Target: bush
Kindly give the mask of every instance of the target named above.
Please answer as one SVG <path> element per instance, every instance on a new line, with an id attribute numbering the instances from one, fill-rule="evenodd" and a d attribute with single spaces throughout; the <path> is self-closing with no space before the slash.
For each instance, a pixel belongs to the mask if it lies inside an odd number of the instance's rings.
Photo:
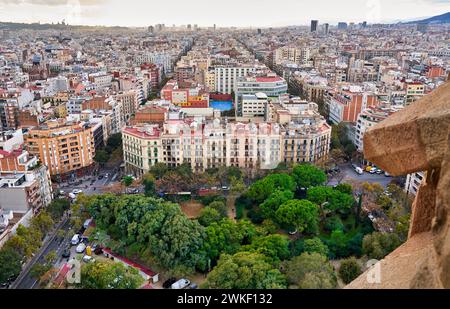
<path id="1" fill-rule="evenodd" d="M 347 284 L 351 282 L 355 279 L 362 273 L 361 268 L 357 261 L 355 257 L 352 257 L 341 261 L 341 264 L 338 272 L 340 277 L 345 284 Z"/>
<path id="2" fill-rule="evenodd" d="M 209 195 L 205 196 L 199 197 L 199 201 L 205 206 L 207 206 L 213 202 L 217 201 L 221 202 L 226 203 L 226 199 L 224 196 L 218 195 Z"/>
<path id="3" fill-rule="evenodd" d="M 325 256 L 328 256 L 329 251 L 328 248 L 319 238 L 315 237 L 315 238 L 308 239 L 304 241 L 304 252 L 312 253 L 315 252 Z"/>
<path id="4" fill-rule="evenodd" d="M 335 230 L 339 230 L 344 231 L 344 225 L 341 220 L 338 216 L 333 216 L 326 219 L 324 223 L 324 229 L 329 232 L 331 232 Z"/>
<path id="5" fill-rule="evenodd" d="M 264 221 L 264 217 L 261 211 L 252 209 L 247 214 L 250 219 L 252 223 L 256 224 L 260 224 Z"/>
<path id="6" fill-rule="evenodd" d="M 214 209 L 221 215 L 225 217 L 227 216 L 228 212 L 228 210 L 225 202 L 216 200 L 218 201 L 214 201 L 208 205 L 208 207 Z"/>
<path id="7" fill-rule="evenodd" d="M 301 239 L 292 240 L 294 241 L 290 242 L 289 247 L 291 254 L 292 257 L 298 256 L 304 252 L 304 239 L 300 238 Z"/>
<path id="8" fill-rule="evenodd" d="M 241 207 L 246 209 L 249 210 L 253 208 L 253 204 L 251 200 L 244 195 L 242 195 L 236 199 L 235 203 L 236 207 Z"/>
<path id="9" fill-rule="evenodd" d="M 377 259 L 381 259 L 391 252 L 401 244 L 401 240 L 399 239 L 398 235 L 391 233 L 385 233 L 376 232 L 364 236 L 363 243 L 362 242 L 363 252 L 370 258 Z"/>
<path id="10" fill-rule="evenodd" d="M 235 206 L 236 210 L 236 219 L 238 219 L 238 220 L 243 218 L 244 216 L 244 205 L 240 204 L 236 204 Z"/>

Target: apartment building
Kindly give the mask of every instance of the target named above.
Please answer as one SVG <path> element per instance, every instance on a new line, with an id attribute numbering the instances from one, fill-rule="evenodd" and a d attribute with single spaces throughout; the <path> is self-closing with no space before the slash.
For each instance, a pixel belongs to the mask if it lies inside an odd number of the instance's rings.
<path id="1" fill-rule="evenodd" d="M 139 92 L 135 90 L 130 90 L 128 91 L 119 93 L 114 96 L 116 100 L 122 103 L 122 122 L 127 124 L 131 117 L 135 113 L 139 106 L 140 102 Z"/>
<path id="2" fill-rule="evenodd" d="M 215 90 L 219 93 L 226 94 L 230 94 L 235 91 L 236 86 L 239 79 L 244 77 L 251 73 L 255 73 L 257 69 L 253 66 L 218 66 L 214 68 L 215 84 Z"/>
<path id="3" fill-rule="evenodd" d="M 294 120 L 283 126 L 277 123 L 270 122 L 252 123 L 229 122 L 217 118 L 203 122 L 199 122 L 192 119 L 180 119 L 166 120 L 163 125 L 148 125 L 125 128 L 122 132 L 123 136 L 124 158 L 127 171 L 138 175 L 146 173 L 155 163 L 160 162 L 172 167 L 185 163 L 190 164 L 193 171 L 200 172 L 210 168 L 216 168 L 220 166 L 234 166 L 246 169 L 273 169 L 281 162 L 292 163 L 313 162 L 319 162 L 327 158 L 330 144 L 331 128 L 317 112 L 317 107 L 316 103 L 309 103 L 314 105 L 316 110 L 307 110 L 292 118 Z"/>
<path id="4" fill-rule="evenodd" d="M 216 92 L 217 90 L 216 85 L 216 81 L 215 72 L 213 71 L 206 71 L 204 75 L 204 84 L 210 92 Z"/>
<path id="5" fill-rule="evenodd" d="M 92 129 L 90 126 L 83 123 L 67 123 L 62 119 L 49 121 L 38 127 L 28 131 L 25 136 L 25 146 L 29 153 L 38 157 L 42 163 L 48 167 L 51 176 L 64 176 L 70 173 L 73 174 L 76 172 L 82 174 L 85 168 L 91 166 L 95 153 L 95 141 Z"/>
<path id="6" fill-rule="evenodd" d="M 298 47 L 287 46 L 276 49 L 274 53 L 274 58 L 273 60 L 276 65 L 287 62 L 289 63 L 293 63 L 298 65 L 302 65 L 307 63 L 310 57 L 310 49 L 304 46 L 302 47 Z"/>
<path id="7" fill-rule="evenodd" d="M 19 149 L 8 151 L 0 149 L 0 208 L 19 213 L 25 213 L 31 210 L 35 213 L 50 203 L 52 199 L 52 189 L 50 177 L 47 166 L 39 164 L 37 157 L 31 156 L 26 150 Z"/>
<path id="8" fill-rule="evenodd" d="M 305 98 L 306 100 L 314 102 L 320 102 L 324 100 L 324 95 L 327 88 L 328 83 L 326 78 L 324 78 L 317 76 L 313 76 L 306 74 L 298 76 L 294 76 L 290 81 L 291 85 L 293 89 L 298 91 L 299 95 Z"/>
<path id="9" fill-rule="evenodd" d="M 422 182 L 426 176 L 426 172 L 420 172 L 416 173 L 408 174 L 406 179 L 405 186 L 405 192 L 406 192 L 415 196 Z"/>
<path id="10" fill-rule="evenodd" d="M 282 156 L 284 163 L 288 164 L 311 163 L 321 162 L 327 159 L 329 154 L 331 137 L 331 127 L 323 119 L 317 123 L 315 122 L 292 122 L 286 125 L 282 131 Z"/>
<path id="11" fill-rule="evenodd" d="M 242 96 L 242 116 L 251 118 L 254 117 L 261 117 L 265 116 L 268 102 L 268 98 L 266 94 L 261 92 L 254 94 L 247 94 Z"/>
<path id="12" fill-rule="evenodd" d="M 419 99 L 425 95 L 425 86 L 423 83 L 419 82 L 406 82 L 404 87 L 406 91 L 405 100 L 405 104 L 406 106 Z"/>
<path id="13" fill-rule="evenodd" d="M 253 95 L 257 93 L 264 93 L 269 98 L 278 98 L 279 95 L 287 93 L 288 87 L 287 82 L 281 77 L 280 77 L 274 73 L 268 73 L 264 76 L 249 76 L 239 79 L 236 85 L 235 98 L 235 104 L 236 112 L 238 116 L 242 116 L 242 95 Z"/>
<path id="14" fill-rule="evenodd" d="M 140 127 L 125 127 L 122 132 L 123 152 L 125 167 L 125 172 L 129 174 L 133 174 L 137 176 L 141 176 L 148 171 L 155 164 L 162 161 L 162 150 L 160 136 L 160 130 L 157 125 L 148 125 Z"/>
<path id="15" fill-rule="evenodd" d="M 359 86 L 352 86 L 348 87 L 343 87 L 342 89 L 334 90 L 328 90 L 325 95 L 325 102 L 329 110 L 329 118 L 334 124 L 338 124 L 341 122 L 356 122 L 359 114 L 364 110 L 369 107 L 377 106 L 379 103 L 377 96 L 372 93 L 364 91 Z"/>
<path id="16" fill-rule="evenodd" d="M 89 75 L 89 81 L 94 84 L 95 89 L 98 90 L 102 90 L 106 88 L 110 88 L 112 84 L 112 75 L 104 73 L 97 73 Z"/>
<path id="17" fill-rule="evenodd" d="M 205 108 L 209 107 L 209 94 L 206 90 L 202 85 L 187 83 L 182 83 L 175 80 L 169 80 L 166 84 L 161 91 L 161 95 L 162 99 L 166 100 L 171 103 L 177 106 L 191 108 Z"/>

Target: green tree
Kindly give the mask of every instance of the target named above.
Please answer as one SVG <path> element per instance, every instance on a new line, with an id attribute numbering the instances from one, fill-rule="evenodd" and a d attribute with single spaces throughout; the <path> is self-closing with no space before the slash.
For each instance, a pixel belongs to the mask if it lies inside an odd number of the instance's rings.
<path id="1" fill-rule="evenodd" d="M 197 265 L 202 257 L 200 250 L 203 246 L 205 235 L 204 228 L 196 221 L 189 220 L 183 213 L 177 213 L 167 218 L 162 225 L 157 237 L 150 237 L 150 251 L 157 257 L 159 262 L 163 267 L 170 268 L 179 266 L 180 267 L 192 268 Z"/>
<path id="2" fill-rule="evenodd" d="M 50 270 L 51 266 L 52 265 L 37 263 L 35 264 L 34 264 L 30 270 L 30 273 L 31 277 L 37 280 L 38 280 L 46 273 Z"/>
<path id="3" fill-rule="evenodd" d="M 33 229 L 24 227 L 23 225 L 19 225 L 19 226 L 16 230 L 16 235 L 12 236 L 4 245 L 5 248 L 9 248 L 15 251 L 20 255 L 29 258 L 40 248 L 43 236 L 41 232 L 37 229 Z"/>
<path id="4" fill-rule="evenodd" d="M 233 255 L 226 254 L 222 255 L 216 267 L 208 274 L 207 279 L 203 286 L 204 288 L 221 289 L 257 289 L 282 288 L 286 288 L 285 279 L 278 269 L 274 269 L 270 263 L 266 262 L 266 256 L 255 252 L 240 252 Z"/>
<path id="5" fill-rule="evenodd" d="M 378 198 L 376 202 L 383 210 L 388 211 L 394 206 L 394 203 L 392 199 L 387 196 L 383 194 L 381 194 Z"/>
<path id="6" fill-rule="evenodd" d="M 273 219 L 275 218 L 275 214 L 279 207 L 286 202 L 293 199 L 295 194 L 291 191 L 287 190 L 283 191 L 277 190 L 269 196 L 261 205 L 260 203 L 260 207 L 264 216 L 264 217 Z"/>
<path id="7" fill-rule="evenodd" d="M 157 163 L 151 167 L 149 172 L 157 179 L 161 179 L 169 170 L 166 164 L 162 163 Z"/>
<path id="8" fill-rule="evenodd" d="M 243 220 L 236 223 L 227 218 L 225 218 L 218 222 L 214 222 L 208 226 L 205 230 L 206 237 L 201 250 L 207 259 L 213 262 L 223 253 L 233 254 L 238 251 L 241 246 L 242 245 L 250 243 L 256 233 L 255 228 L 250 222 Z M 202 260 L 198 267 L 200 270 L 206 270 L 207 265 L 203 263 L 207 260 Z"/>
<path id="9" fill-rule="evenodd" d="M 227 207 L 225 203 L 221 201 L 212 201 L 208 206 L 208 207 L 216 210 L 221 216 L 226 217 L 228 212 L 228 211 Z"/>
<path id="10" fill-rule="evenodd" d="M 326 174 L 320 169 L 312 165 L 308 164 L 302 164 L 300 165 L 296 165 L 293 169 L 292 175 L 296 183 L 298 188 L 309 188 L 309 187 L 321 185 L 325 183 L 327 179 Z"/>
<path id="11" fill-rule="evenodd" d="M 155 184 L 156 180 L 154 176 L 152 174 L 148 173 L 143 176 L 143 178 L 144 192 L 146 196 L 153 196 L 155 193 Z"/>
<path id="12" fill-rule="evenodd" d="M 30 221 L 30 229 L 33 229 L 39 232 L 40 234 L 45 235 L 48 233 L 54 224 L 54 222 L 50 215 L 47 212 L 43 211 L 38 214 L 38 215 L 33 217 Z"/>
<path id="13" fill-rule="evenodd" d="M 50 251 L 45 257 L 45 260 L 47 264 L 51 265 L 55 262 L 57 258 L 57 254 L 55 250 Z"/>
<path id="14" fill-rule="evenodd" d="M 264 178 L 253 183 L 250 187 L 247 193 L 247 197 L 258 203 L 260 203 L 267 199 L 268 197 L 278 189 L 282 191 L 288 190 L 291 191 L 295 191 L 295 183 L 293 179 L 290 175 L 281 173 L 282 174 L 273 174 L 269 175 Z"/>
<path id="15" fill-rule="evenodd" d="M 351 257 L 341 261 L 341 265 L 340 265 L 338 273 L 339 273 L 339 276 L 345 284 L 347 284 L 351 282 L 355 279 L 362 273 L 361 268 L 355 257 Z"/>
<path id="16" fill-rule="evenodd" d="M 230 192 L 235 195 L 239 194 L 244 192 L 246 187 L 242 179 L 240 178 L 236 178 L 235 176 L 231 176 L 230 179 L 230 183 L 231 187 L 230 188 Z"/>
<path id="17" fill-rule="evenodd" d="M 345 234 L 342 230 L 334 230 L 331 234 L 329 239 L 326 241 L 328 247 L 330 251 L 330 256 L 333 258 L 341 257 L 345 257 L 349 255 L 349 252 L 347 246 L 347 238 Z"/>
<path id="18" fill-rule="evenodd" d="M 129 176 L 124 176 L 122 179 L 122 183 L 127 187 L 131 185 L 133 182 L 133 177 Z"/>
<path id="19" fill-rule="evenodd" d="M 257 252 L 262 254 L 270 258 L 273 262 L 277 263 L 288 258 L 290 254 L 289 249 L 289 243 L 288 239 L 284 236 L 277 234 L 261 237 L 257 238 L 249 245 L 242 247 L 242 251 Z"/>
<path id="20" fill-rule="evenodd" d="M 299 256 L 295 257 L 290 261 L 286 261 L 283 265 L 284 273 L 285 273 L 289 284 L 295 285 L 299 288 L 329 289 L 335 288 L 337 282 L 333 267 L 329 262 L 326 257 L 318 253 L 303 253 Z"/>
<path id="21" fill-rule="evenodd" d="M 11 278 L 16 278 L 20 274 L 22 266 L 21 263 L 22 257 L 18 252 L 11 248 L 7 247 L 3 247 L 0 251 L 0 283 L 4 283 Z"/>
<path id="22" fill-rule="evenodd" d="M 304 241 L 304 252 L 312 253 L 315 252 L 325 256 L 328 256 L 328 247 L 317 237 L 313 237 L 315 238 L 308 239 Z"/>
<path id="23" fill-rule="evenodd" d="M 318 207 L 314 204 L 309 201 L 305 200 L 290 200 L 281 205 L 278 209 L 275 214 L 276 219 L 278 223 L 288 228 L 293 228 L 300 233 L 304 232 L 311 233 L 316 233 L 318 230 Z"/>
<path id="24" fill-rule="evenodd" d="M 343 213 L 347 213 L 352 208 L 355 203 L 353 196 L 349 194 L 341 192 L 340 190 L 336 189 L 326 186 L 319 186 L 308 189 L 307 194 L 307 199 L 312 202 L 320 206 L 323 212 L 322 217 L 326 217 L 327 214 L 332 213 L 338 212 Z"/>
<path id="25" fill-rule="evenodd" d="M 110 155 L 106 150 L 102 149 L 97 149 L 94 158 L 95 161 L 101 165 L 103 165 L 107 163 L 110 157 Z"/>
<path id="26" fill-rule="evenodd" d="M 340 191 L 342 193 L 349 194 L 350 196 L 353 192 L 353 190 L 352 185 L 344 183 L 339 183 L 335 188 L 335 190 Z"/>
<path id="27" fill-rule="evenodd" d="M 377 259 L 381 259 L 398 247 L 401 243 L 401 241 L 398 236 L 398 235 L 393 233 L 389 233 L 374 232 L 365 236 L 364 236 L 362 245 L 364 253 L 370 258 Z"/>
<path id="28" fill-rule="evenodd" d="M 108 153 L 112 153 L 115 149 L 117 149 L 122 146 L 122 135 L 121 133 L 111 134 L 107 141 L 106 150 Z"/>
<path id="29" fill-rule="evenodd" d="M 206 207 L 201 210 L 200 215 L 198 219 L 198 222 L 205 227 L 211 225 L 212 223 L 220 221 L 223 217 L 216 209 L 210 207 Z"/>
<path id="30" fill-rule="evenodd" d="M 142 285 L 144 281 L 142 277 L 134 267 L 126 267 L 121 263 L 116 263 L 109 261 L 100 262 L 96 261 L 97 262 L 84 264 L 81 269 L 81 278 L 79 286 L 84 289 L 137 289 Z"/>
<path id="31" fill-rule="evenodd" d="M 57 220 L 61 218 L 65 211 L 69 209 L 70 208 L 70 204 L 69 200 L 61 198 L 57 198 L 59 199 L 54 199 L 49 205 L 47 208 L 48 213 L 49 213 L 53 220 Z"/>

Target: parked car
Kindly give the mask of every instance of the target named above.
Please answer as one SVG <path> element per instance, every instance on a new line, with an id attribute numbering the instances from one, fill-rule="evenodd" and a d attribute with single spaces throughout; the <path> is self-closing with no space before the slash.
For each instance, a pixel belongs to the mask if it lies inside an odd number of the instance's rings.
<path id="1" fill-rule="evenodd" d="M 387 177 L 391 177 L 391 175 L 387 172 L 385 170 L 384 175 Z"/>
<path id="2" fill-rule="evenodd" d="M 78 194 L 84 192 L 80 189 L 73 189 L 72 193 L 74 194 Z"/>
<path id="3" fill-rule="evenodd" d="M 376 173 L 376 169 L 372 168 L 373 169 L 370 169 L 369 173 L 371 174 L 375 174 Z"/>
<path id="4" fill-rule="evenodd" d="M 80 236 L 79 234 L 75 234 L 72 238 L 71 240 L 71 244 L 73 245 L 77 245 L 80 241 Z"/>
<path id="5" fill-rule="evenodd" d="M 171 285 L 175 283 L 176 281 L 177 283 L 177 279 L 173 277 L 172 277 L 168 279 L 163 283 L 163 288 L 166 288 L 167 289 L 171 287 Z"/>
<path id="6" fill-rule="evenodd" d="M 76 248 L 76 253 L 83 253 L 85 251 L 86 247 L 86 246 L 84 243 L 80 243 Z"/>
<path id="7" fill-rule="evenodd" d="M 186 288 L 191 289 L 197 289 L 198 287 L 199 286 L 195 283 L 192 283 Z"/>
<path id="8" fill-rule="evenodd" d="M 82 259 L 83 261 L 87 263 L 91 262 L 95 262 L 95 260 L 92 256 L 86 255 L 84 255 Z"/>
<path id="9" fill-rule="evenodd" d="M 384 172 L 380 169 L 377 169 L 376 172 L 376 174 L 381 174 Z"/>
<path id="10" fill-rule="evenodd" d="M 69 258 L 70 256 L 70 248 L 67 248 L 63 251 L 62 256 L 64 258 Z"/>
<path id="11" fill-rule="evenodd" d="M 182 278 L 171 285 L 171 289 L 183 289 L 189 286 L 191 282 L 189 280 Z"/>
<path id="12" fill-rule="evenodd" d="M 103 175 L 99 175 L 97 179 L 100 180 L 104 178 L 104 176 Z"/>

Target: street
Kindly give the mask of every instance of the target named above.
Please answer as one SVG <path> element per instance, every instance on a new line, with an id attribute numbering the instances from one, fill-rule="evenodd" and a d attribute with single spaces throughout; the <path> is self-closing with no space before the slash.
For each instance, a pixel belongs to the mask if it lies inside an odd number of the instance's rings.
<path id="1" fill-rule="evenodd" d="M 345 182 L 349 180 L 361 182 L 378 183 L 384 187 L 386 187 L 393 179 L 392 177 L 388 177 L 383 174 L 372 174 L 365 172 L 361 175 L 355 172 L 350 163 L 346 163 L 348 164 L 339 165 L 340 172 L 335 175 L 329 177 L 327 185 L 333 186 L 338 184 L 342 182 L 346 183 Z"/>
<path id="2" fill-rule="evenodd" d="M 14 284 L 10 288 L 24 289 L 28 289 L 37 288 L 38 281 L 30 275 L 30 271 L 33 266 L 38 263 L 45 264 L 45 258 L 50 252 L 55 251 L 56 253 L 57 259 L 60 259 L 62 251 L 67 245 L 67 240 L 73 235 L 69 232 L 70 226 L 70 221 L 66 220 L 61 227 L 62 230 L 67 231 L 64 240 L 56 235 L 58 228 L 50 237 L 51 241 L 47 244 L 44 244 L 42 250 L 35 254 L 40 257 L 39 258 L 32 260 L 23 270 L 21 274 Z"/>
<path id="3" fill-rule="evenodd" d="M 89 195 L 98 193 L 102 193 L 102 189 L 110 184 L 120 180 L 119 173 L 117 169 L 104 169 L 100 171 L 99 175 L 91 175 L 78 178 L 74 181 L 70 182 L 64 182 L 59 185 L 58 189 L 63 191 L 65 195 L 69 193 L 76 189 L 82 190 L 83 194 Z"/>

